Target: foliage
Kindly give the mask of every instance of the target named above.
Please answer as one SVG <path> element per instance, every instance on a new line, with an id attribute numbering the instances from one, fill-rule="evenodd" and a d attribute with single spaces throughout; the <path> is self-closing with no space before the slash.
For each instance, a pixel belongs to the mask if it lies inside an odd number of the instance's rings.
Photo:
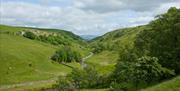
<path id="1" fill-rule="evenodd" d="M 76 51 L 75 52 L 72 48 L 65 46 L 61 48 L 57 51 L 55 53 L 51 58 L 51 59 L 60 63 L 63 62 L 70 62 L 75 61 L 76 62 L 80 62 L 82 58 L 81 59 L 81 54 Z"/>
<path id="2" fill-rule="evenodd" d="M 38 37 L 32 32 L 27 31 L 27 32 L 24 33 L 23 36 L 30 39 L 36 39 Z"/>
<path id="3" fill-rule="evenodd" d="M 72 73 L 69 75 L 72 77 L 74 84 L 77 84 L 75 85 L 79 88 L 97 88 L 107 86 L 106 84 L 109 84 L 107 83 L 108 81 L 108 80 L 106 76 L 102 76 L 98 74 L 96 70 L 92 67 L 90 66 L 85 67 L 82 71 L 82 69 L 73 69 Z"/>
<path id="4" fill-rule="evenodd" d="M 135 89 L 132 84 L 125 82 L 118 83 L 116 82 L 112 82 L 110 87 L 110 91 L 135 91 Z"/>
<path id="5" fill-rule="evenodd" d="M 59 77 L 59 79 L 57 83 L 58 84 L 53 85 L 52 89 L 54 89 L 56 91 L 56 90 L 59 91 L 76 91 L 76 89 L 74 85 L 73 85 L 71 80 L 66 78 L 67 77 Z"/>
<path id="6" fill-rule="evenodd" d="M 130 84 L 137 89 L 143 87 L 143 85 L 145 86 L 153 84 L 160 81 L 162 78 L 163 77 L 167 77 L 167 78 L 175 74 L 171 71 L 163 67 L 158 63 L 158 59 L 154 57 L 151 57 L 145 56 L 140 58 L 139 58 L 133 61 L 129 61 L 128 63 L 128 60 L 122 61 L 120 61 L 117 65 L 116 69 L 114 73 L 114 77 L 116 82 L 118 83 L 127 82 L 125 83 Z M 115 89 L 117 89 L 116 87 Z"/>
<path id="7" fill-rule="evenodd" d="M 45 42 L 55 45 L 70 45 L 70 41 L 61 37 L 62 36 L 56 36 L 50 35 L 46 36 L 44 35 L 40 35 L 39 38 L 39 40 Z"/>
<path id="8" fill-rule="evenodd" d="M 94 88 L 107 87 L 109 84 L 109 78 L 106 77 L 108 76 L 102 76 L 98 74 L 96 70 L 92 67 L 86 66 L 88 67 L 86 67 L 83 69 L 73 69 L 73 71 L 65 78 L 67 79 L 61 80 L 60 79 L 59 85 L 58 83 L 55 87 L 54 85 L 54 89 L 60 88 L 63 89 L 70 89 L 65 87 L 67 87 L 70 86 L 68 87 L 73 87 L 74 89 L 87 88 Z M 70 91 L 72 90 L 68 90 L 66 91 Z M 67 86 L 63 86 L 66 85 L 67 85 Z"/>
<path id="9" fill-rule="evenodd" d="M 158 58 L 161 65 L 170 69 L 174 69 L 178 74 L 180 71 L 180 33 L 180 13 L 180 9 L 177 9 L 173 7 L 169 9 L 167 13 L 157 16 L 157 19 L 149 24 L 150 27 L 151 25 L 151 29 L 148 29 L 143 31 L 138 35 L 136 40 L 135 42 L 135 46 L 137 49 L 139 53 L 148 55 L 153 56 Z"/>
<path id="10" fill-rule="evenodd" d="M 134 47 L 130 48 L 131 47 L 125 47 L 120 53 L 119 61 L 114 72 L 113 73 L 112 78 L 114 78 L 114 80 L 115 84 L 112 85 L 114 91 L 115 90 L 120 89 L 124 91 L 131 91 L 129 87 L 130 86 L 136 90 L 156 83 L 166 79 L 170 78 L 176 74 L 172 71 L 175 70 L 176 73 L 179 73 L 179 67 L 180 61 L 179 56 L 180 46 L 180 32 L 179 32 L 180 14 L 179 9 L 174 8 L 170 8 L 167 13 L 158 16 L 156 20 L 152 21 L 149 25 L 146 25 L 150 28 L 147 28 L 142 31 L 136 35 L 134 43 Z M 125 84 L 125 87 L 120 84 L 125 82 L 126 86 Z"/>

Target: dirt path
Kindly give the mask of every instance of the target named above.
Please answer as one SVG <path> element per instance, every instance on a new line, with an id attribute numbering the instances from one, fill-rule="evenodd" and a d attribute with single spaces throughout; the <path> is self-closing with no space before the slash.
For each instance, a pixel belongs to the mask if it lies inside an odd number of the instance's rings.
<path id="1" fill-rule="evenodd" d="M 2 90 L 2 91 L 6 89 L 14 88 L 23 87 L 29 87 L 39 85 L 39 84 L 52 83 L 56 81 L 56 79 L 52 79 L 50 80 L 45 80 L 35 81 L 20 83 L 16 84 L 4 85 L 0 85 L 0 90 Z"/>
<path id="2" fill-rule="evenodd" d="M 90 54 L 87 56 L 83 58 L 82 59 L 81 64 L 82 68 L 86 67 L 87 65 L 85 62 L 87 59 L 94 55 L 91 51 Z"/>

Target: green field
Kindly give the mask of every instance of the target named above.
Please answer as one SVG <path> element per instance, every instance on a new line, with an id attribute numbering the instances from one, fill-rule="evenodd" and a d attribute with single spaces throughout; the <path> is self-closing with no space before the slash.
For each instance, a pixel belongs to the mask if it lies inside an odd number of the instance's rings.
<path id="1" fill-rule="evenodd" d="M 108 91 L 108 89 L 81 89 L 83 90 L 79 90 L 82 91 Z"/>
<path id="2" fill-rule="evenodd" d="M 180 91 L 180 76 L 178 76 L 172 79 L 173 80 L 166 81 L 151 87 L 149 87 L 146 89 L 140 90 L 143 91 Z"/>
<path id="3" fill-rule="evenodd" d="M 81 46 L 81 42 L 83 44 L 85 43 L 77 36 L 70 32 L 67 32 L 63 30 L 53 29 L 28 28 L 24 27 L 17 27 L 2 25 L 0 25 L 0 64 L 4 64 L 0 66 L 0 86 L 2 86 L 23 83 L 35 82 L 37 84 L 35 84 L 28 86 L 21 86 L 14 88 L 6 89 L 7 91 L 16 90 L 14 91 L 25 90 L 37 90 L 41 88 L 48 87 L 55 83 L 55 80 L 53 82 L 43 83 L 38 84 L 39 81 L 47 81 L 52 79 L 57 79 L 58 76 L 64 76 L 69 73 L 71 72 L 72 68 L 69 67 L 55 62 L 50 59 L 53 54 L 60 48 L 62 48 L 60 46 L 56 46 L 49 43 L 43 42 L 37 40 L 33 40 L 26 38 L 18 34 L 22 31 L 28 30 L 33 31 L 42 31 L 42 33 L 58 33 L 65 36 L 61 38 L 67 37 L 66 41 L 71 41 L 72 44 L 69 46 L 71 47 L 75 50 L 81 53 L 82 57 L 87 56 L 89 53 L 89 49 L 88 49 L 83 46 Z M 68 63 L 66 64 L 72 67 L 80 67 L 80 64 L 75 62 L 71 62 L 73 63 Z"/>
<path id="4" fill-rule="evenodd" d="M 0 34 L 0 48 L 1 56 L 0 54 L 1 61 L 0 59 L 0 64 L 4 64 L 0 66 L 0 84 L 6 84 L 23 82 L 35 80 L 50 79 L 48 78 L 56 77 L 59 75 L 64 75 L 70 72 L 72 70 L 71 69 L 67 67 L 60 64 L 54 63 L 50 60 L 50 57 L 54 52 L 57 48 L 54 46 L 36 41 L 34 41 L 18 36 L 4 34 Z"/>
<path id="5" fill-rule="evenodd" d="M 118 58 L 118 53 L 110 51 L 103 51 L 103 52 L 96 54 L 86 60 L 86 63 L 95 67 L 99 73 L 104 74 L 111 73 L 112 71 L 113 70 Z"/>

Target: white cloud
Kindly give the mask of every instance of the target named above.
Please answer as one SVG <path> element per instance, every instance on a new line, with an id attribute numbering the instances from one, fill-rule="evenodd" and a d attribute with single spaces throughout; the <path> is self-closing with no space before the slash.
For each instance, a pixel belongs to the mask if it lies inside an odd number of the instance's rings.
<path id="1" fill-rule="evenodd" d="M 77 34 L 86 34 L 90 35 L 94 34 L 97 35 L 103 34 L 114 29 L 123 27 L 132 26 L 143 24 L 145 24 L 152 20 L 155 15 L 161 13 L 166 12 L 169 7 L 174 6 L 179 7 L 179 2 L 176 1 L 172 2 L 167 2 L 167 0 L 164 2 L 161 0 L 155 2 L 155 0 L 150 1 L 144 0 L 130 0 L 132 1 L 126 0 L 72 0 L 55 0 L 55 5 L 53 5 L 54 3 L 48 1 L 45 2 L 45 4 L 39 3 L 32 3 L 21 0 L 21 2 L 19 1 L 13 2 L 15 1 L 5 1 L 1 2 L 0 10 L 1 18 L 1 24 L 17 25 L 22 26 L 34 26 L 41 27 L 54 28 L 58 28 L 68 30 L 73 32 Z"/>
<path id="2" fill-rule="evenodd" d="M 156 13 L 156 14 L 160 14 L 165 12 L 171 7 L 173 7 L 180 8 L 180 2 L 176 1 L 176 2 L 167 3 L 161 4 L 159 8 L 157 8 Z"/>
<path id="3" fill-rule="evenodd" d="M 78 8 L 86 10 L 88 10 L 101 13 L 105 13 L 109 12 L 120 11 L 124 9 L 124 10 L 128 10 L 141 11 L 139 12 L 144 11 L 149 11 L 155 9 L 160 6 L 160 5 L 164 3 L 169 3 L 177 1 L 175 0 L 75 0 L 74 5 Z"/>

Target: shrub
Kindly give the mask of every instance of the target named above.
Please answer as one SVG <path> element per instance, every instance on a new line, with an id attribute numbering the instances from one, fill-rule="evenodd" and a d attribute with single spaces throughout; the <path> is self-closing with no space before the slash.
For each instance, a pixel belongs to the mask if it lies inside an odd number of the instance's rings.
<path id="1" fill-rule="evenodd" d="M 156 17 L 157 19 L 153 21 L 149 24 L 150 29 L 145 30 L 138 34 L 135 43 L 135 48 L 136 48 L 143 54 L 145 54 L 156 57 L 159 59 L 159 63 L 164 67 L 168 68 L 169 69 L 175 70 L 175 71 L 178 75 L 180 72 L 180 33 L 180 9 L 175 9 L 177 8 L 173 7 L 169 9 L 167 13 L 159 15 Z"/>
<path id="2" fill-rule="evenodd" d="M 110 91 L 136 91 L 132 84 L 124 82 L 120 83 L 112 82 L 110 87 Z"/>
<path id="3" fill-rule="evenodd" d="M 165 77 L 167 78 L 174 75 L 174 72 L 168 69 L 163 67 L 158 63 L 158 59 L 155 57 L 143 56 L 139 58 L 134 60 L 135 61 L 129 61 L 128 63 L 128 60 L 122 61 L 120 61 L 117 65 L 113 75 L 115 77 L 113 77 L 117 83 L 121 83 L 124 82 L 128 84 L 132 84 L 132 86 L 136 88 L 136 89 L 150 85 L 156 83 L 160 81 Z M 125 89 L 124 91 L 126 91 Z M 129 91 L 128 89 L 127 91 Z"/>
<path id="4" fill-rule="evenodd" d="M 50 58 L 53 60 L 60 63 L 63 62 L 73 62 L 71 61 L 80 62 L 81 60 L 81 54 L 79 52 L 75 51 L 69 47 L 62 47 L 62 48 L 55 52 L 55 54 Z"/>
<path id="5" fill-rule="evenodd" d="M 23 36 L 30 39 L 36 39 L 37 37 L 35 34 L 29 31 L 28 31 L 24 33 Z"/>
<path id="6" fill-rule="evenodd" d="M 102 76 L 98 74 L 96 70 L 92 67 L 86 66 L 88 67 L 86 67 L 83 69 L 73 69 L 70 75 L 69 73 L 65 79 L 63 79 L 61 78 L 58 82 L 58 84 L 54 85 L 54 89 L 64 89 L 59 91 L 71 91 L 76 90 L 74 89 L 90 88 L 101 88 L 106 86 L 107 87 L 106 83 L 107 84 L 108 84 L 107 82 L 107 78 L 106 76 Z M 73 90 L 71 90 L 72 88 Z"/>
<path id="7" fill-rule="evenodd" d="M 73 85 L 71 80 L 65 77 L 59 77 L 59 79 L 57 83 L 58 84 L 53 85 L 53 89 L 52 87 L 53 91 L 55 90 L 56 91 L 76 91 L 76 89 L 74 85 Z"/>

